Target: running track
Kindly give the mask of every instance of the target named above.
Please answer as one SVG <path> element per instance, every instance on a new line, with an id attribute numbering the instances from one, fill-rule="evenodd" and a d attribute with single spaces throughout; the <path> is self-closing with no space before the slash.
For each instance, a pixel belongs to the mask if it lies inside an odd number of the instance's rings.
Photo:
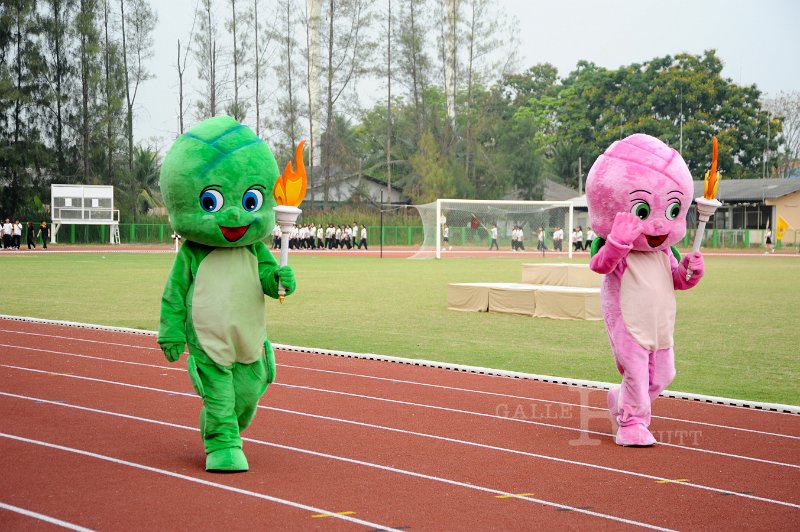
<path id="1" fill-rule="evenodd" d="M 206 474 L 197 420 L 201 403 L 192 390 L 183 359 L 172 366 L 165 361 L 152 336 L 0 319 L 0 530 L 107 529 L 121 530 L 357 529 L 442 530 L 624 529 L 628 528 L 797 530 L 800 519 L 800 415 L 664 398 L 656 401 L 652 429 L 662 443 L 647 449 L 619 448 L 610 439 L 602 390 L 363 359 L 295 351 L 278 350 L 278 379 L 262 399 L 259 414 L 244 436 L 251 472 L 232 475 Z"/>

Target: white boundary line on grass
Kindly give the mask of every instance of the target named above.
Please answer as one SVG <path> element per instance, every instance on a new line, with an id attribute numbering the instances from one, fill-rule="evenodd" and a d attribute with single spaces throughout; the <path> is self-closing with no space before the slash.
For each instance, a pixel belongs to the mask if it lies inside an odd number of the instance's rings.
<path id="1" fill-rule="evenodd" d="M 529 380 L 580 387 L 602 389 L 610 389 L 612 383 L 535 374 L 426 360 L 387 356 L 376 354 L 312 348 L 273 343 L 273 348 L 289 351 L 395 363 L 491 376 Z M 800 406 L 734 399 L 707 395 L 665 390 L 660 396 L 726 406 L 742 407 L 757 410 L 794 414 L 800 414 Z M 149 336 L 156 336 L 157 332 L 153 331 L 58 320 L 53 320 L 0 314 L 0 320 L 4 320 L 55 325 L 111 332 L 121 332 Z"/>

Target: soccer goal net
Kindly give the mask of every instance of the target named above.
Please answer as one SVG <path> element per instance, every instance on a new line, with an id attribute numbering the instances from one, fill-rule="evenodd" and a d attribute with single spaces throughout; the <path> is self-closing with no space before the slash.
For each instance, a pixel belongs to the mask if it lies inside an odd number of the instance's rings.
<path id="1" fill-rule="evenodd" d="M 560 248 L 572 257 L 571 232 L 573 217 L 573 207 L 571 202 L 479 200 L 439 199 L 434 202 L 416 206 L 423 222 L 424 242 L 413 258 L 434 258 L 466 252 L 494 249 L 495 234 L 498 249 L 511 251 L 554 250 L 553 233 L 558 229 L 563 230 L 563 241 L 554 243 L 556 251 Z M 540 228 L 544 235 L 543 241 L 539 241 Z"/>

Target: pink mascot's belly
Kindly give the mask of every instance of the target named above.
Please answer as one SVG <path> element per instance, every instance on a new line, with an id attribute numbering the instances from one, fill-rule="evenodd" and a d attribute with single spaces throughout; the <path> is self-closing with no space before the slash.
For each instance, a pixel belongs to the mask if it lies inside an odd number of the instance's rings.
<path id="1" fill-rule="evenodd" d="M 647 252 L 631 251 L 626 258 L 627 266 L 622 276 L 620 288 L 620 306 L 624 322 L 629 332 L 640 345 L 649 351 L 673 347 L 673 335 L 676 312 L 676 305 L 669 258 L 665 252 Z"/>

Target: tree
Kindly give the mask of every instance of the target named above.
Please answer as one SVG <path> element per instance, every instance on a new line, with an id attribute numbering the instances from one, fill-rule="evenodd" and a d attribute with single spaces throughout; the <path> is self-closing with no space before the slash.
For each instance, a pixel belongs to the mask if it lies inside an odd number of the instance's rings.
<path id="1" fill-rule="evenodd" d="M 427 203 L 437 199 L 453 197 L 456 192 L 456 181 L 447 161 L 442 155 L 434 137 L 430 131 L 426 131 L 421 137 L 418 152 L 411 157 L 411 166 L 418 179 L 414 180 L 404 191 L 414 203 Z"/>
<path id="2" fill-rule="evenodd" d="M 121 121 L 122 103 L 121 90 L 124 83 L 125 71 L 120 69 L 120 51 L 117 43 L 111 38 L 111 13 L 110 0 L 102 0 L 103 20 L 103 69 L 104 77 L 102 85 L 102 96 L 104 103 L 103 121 L 105 125 L 105 176 L 109 185 L 115 185 L 115 167 L 114 162 L 116 154 L 119 134 L 117 126 Z"/>
<path id="3" fill-rule="evenodd" d="M 775 97 L 765 101 L 765 105 L 771 116 L 780 121 L 782 129 L 781 139 L 784 150 L 772 152 L 777 154 L 774 163 L 779 177 L 787 177 L 798 168 L 800 161 L 800 92 L 794 91 L 787 93 L 781 92 Z M 776 145 L 772 144 L 770 148 L 775 149 Z"/>
<path id="4" fill-rule="evenodd" d="M 198 66 L 198 76 L 205 84 L 197 104 L 198 118 L 203 119 L 216 116 L 218 111 L 218 106 L 222 99 L 221 94 L 224 83 L 223 78 L 219 76 L 218 70 L 220 53 L 218 46 L 218 35 L 217 22 L 213 0 L 201 0 L 198 6 L 199 29 L 195 43 L 195 56 Z"/>
<path id="5" fill-rule="evenodd" d="M 80 0 L 77 14 L 74 21 L 79 43 L 78 47 L 80 76 L 80 114 L 78 119 L 81 144 L 80 155 L 82 175 L 83 180 L 93 179 L 94 173 L 91 163 L 92 140 L 97 123 L 94 103 L 100 76 L 99 57 L 100 48 L 97 24 L 98 8 L 96 0 Z"/>
<path id="6" fill-rule="evenodd" d="M 184 95 L 184 76 L 189 53 L 191 49 L 197 21 L 198 13 L 195 9 L 192 27 L 189 34 L 188 41 L 184 51 L 182 52 L 181 40 L 177 39 L 177 55 L 176 68 L 178 73 L 179 83 L 179 109 L 178 113 L 179 123 L 179 134 L 183 134 L 185 129 L 184 118 L 185 114 Z"/>
<path id="7" fill-rule="evenodd" d="M 47 0 L 49 10 L 41 18 L 45 51 L 46 69 L 44 73 L 44 85 L 45 93 L 42 98 L 47 108 L 45 118 L 46 128 L 53 133 L 53 140 L 55 152 L 55 174 L 61 180 L 69 180 L 68 174 L 72 174 L 74 170 L 67 170 L 67 155 L 71 136 L 67 132 L 67 126 L 71 119 L 71 95 L 74 91 L 75 77 L 75 69 L 69 58 L 71 47 L 71 39 L 69 29 L 69 23 L 75 8 L 75 0 Z"/>
<path id="8" fill-rule="evenodd" d="M 243 122 L 246 116 L 248 105 L 245 101 L 240 99 L 240 84 L 244 82 L 244 79 L 240 77 L 240 67 L 244 65 L 247 59 L 247 47 L 239 44 L 241 38 L 241 34 L 237 32 L 243 27 L 247 27 L 247 16 L 245 15 L 245 20 L 241 21 L 242 15 L 237 13 L 236 4 L 236 0 L 228 0 L 230 4 L 230 17 L 226 24 L 226 28 L 231 35 L 232 40 L 231 63 L 233 67 L 233 99 L 226 109 L 227 113 L 238 121 Z M 257 4 L 255 8 L 257 12 Z"/>
<path id="9" fill-rule="evenodd" d="M 125 93 L 127 117 L 126 124 L 126 129 L 128 144 L 128 168 L 132 172 L 133 160 L 133 109 L 140 84 L 152 78 L 152 74 L 146 68 L 145 61 L 153 56 L 153 42 L 152 33 L 158 20 L 156 15 L 145 0 L 120 0 L 121 26 L 123 48 L 122 52 L 125 71 Z M 129 9 L 126 14 L 125 7 L 127 2 Z"/>
<path id="10" fill-rule="evenodd" d="M 322 73 L 325 81 L 326 96 L 325 103 L 325 126 L 326 138 L 332 142 L 333 136 L 329 134 L 334 128 L 334 118 L 340 99 L 353 80 L 367 71 L 367 62 L 373 45 L 367 40 L 368 28 L 372 18 L 368 8 L 370 3 L 366 0 L 329 0 L 325 13 L 328 21 L 327 32 L 323 35 L 326 65 Z M 326 157 L 323 161 L 323 208 L 328 209 L 329 192 L 333 159 Z M 327 153 L 333 153 L 332 149 L 327 149 Z"/>
<path id="11" fill-rule="evenodd" d="M 416 146 L 427 125 L 425 118 L 425 94 L 430 81 L 430 58 L 427 54 L 427 35 L 430 27 L 425 18 L 421 13 L 425 13 L 427 0 L 409 0 L 400 6 L 397 60 L 396 79 L 405 86 L 410 95 L 413 104 L 415 128 L 414 145 Z"/>
<path id="12" fill-rule="evenodd" d="M 41 92 L 39 84 L 44 68 L 44 61 L 38 39 L 41 29 L 36 16 L 36 3 L 32 0 L 13 0 L 4 10 L 0 24 L 0 39 L 4 49 L 3 56 L 8 59 L 7 69 L 3 74 L 2 93 L 5 109 L 11 116 L 5 115 L 1 141 L 0 161 L 3 181 L 8 182 L 8 187 L 2 195 L 2 207 L 7 214 L 20 211 L 34 171 L 38 170 L 43 149 L 40 142 L 38 97 Z"/>
<path id="13" fill-rule="evenodd" d="M 150 208 L 163 206 L 159 192 L 159 177 L 160 169 L 159 152 L 155 148 L 135 146 L 133 159 L 134 163 L 126 185 L 128 195 L 132 205 L 134 223 L 138 223 L 140 214 Z"/>

